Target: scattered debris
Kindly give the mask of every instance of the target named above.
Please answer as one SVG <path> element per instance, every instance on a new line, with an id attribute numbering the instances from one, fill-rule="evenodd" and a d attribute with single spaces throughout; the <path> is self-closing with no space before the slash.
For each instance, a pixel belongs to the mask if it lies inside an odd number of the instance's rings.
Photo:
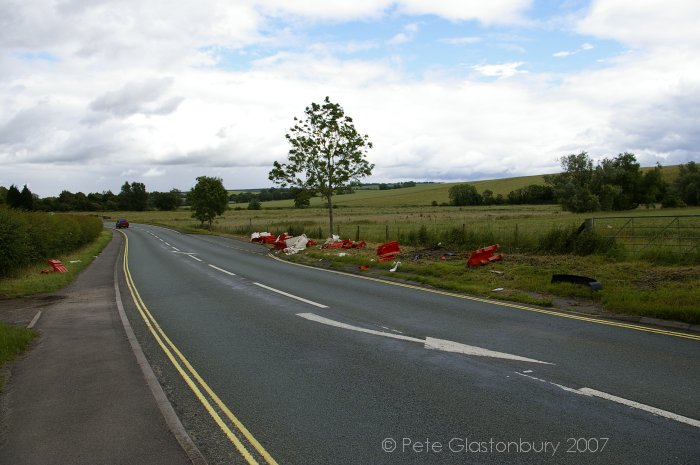
<path id="1" fill-rule="evenodd" d="M 70 260 L 69 262 L 70 264 L 79 263 L 82 261 L 80 260 Z"/>
<path id="2" fill-rule="evenodd" d="M 333 235 L 333 237 L 326 240 L 326 241 L 321 247 L 322 249 L 333 248 L 340 248 L 344 249 L 357 248 L 363 248 L 366 246 L 366 242 L 355 242 L 347 239 L 345 240 L 340 240 L 338 235 Z"/>
<path id="3" fill-rule="evenodd" d="M 251 242 L 255 242 L 265 244 L 273 244 L 276 240 L 275 236 L 268 232 L 255 232 L 251 234 Z"/>
<path id="4" fill-rule="evenodd" d="M 347 253 L 343 252 L 339 253 L 338 254 L 339 257 L 343 257 L 347 256 Z"/>
<path id="5" fill-rule="evenodd" d="M 56 259 L 49 259 L 48 262 L 52 267 L 51 269 L 45 269 L 41 271 L 42 274 L 46 274 L 54 272 L 64 273 L 68 272 L 68 271 L 61 261 Z"/>
<path id="6" fill-rule="evenodd" d="M 286 242 L 286 240 L 290 238 L 292 236 L 288 236 L 287 233 L 281 233 L 272 244 L 274 249 L 277 250 L 282 250 L 286 248 L 287 247 Z"/>
<path id="7" fill-rule="evenodd" d="M 479 249 L 473 252 L 472 253 L 467 261 L 467 266 L 480 266 L 485 265 L 491 262 L 501 260 L 503 259 L 503 254 L 493 254 L 500 246 L 499 244 L 495 244 L 490 246 Z"/>
<path id="8" fill-rule="evenodd" d="M 602 284 L 598 281 L 596 279 L 582 276 L 566 274 L 554 274 L 551 279 L 551 283 L 567 282 L 569 283 L 585 285 L 589 286 L 594 291 L 602 290 L 603 288 Z"/>
<path id="9" fill-rule="evenodd" d="M 499 292 L 504 290 L 504 288 L 500 287 L 498 288 L 492 289 L 493 292 Z"/>
<path id="10" fill-rule="evenodd" d="M 358 268 L 361 271 L 366 271 L 370 269 L 370 265 L 359 265 Z"/>
<path id="11" fill-rule="evenodd" d="M 499 274 L 503 274 L 503 272 L 502 271 L 494 270 L 489 270 L 490 273 Z"/>
<path id="12" fill-rule="evenodd" d="M 292 255 L 306 249 L 310 241 L 309 240 L 306 235 L 302 234 L 302 235 L 294 237 L 290 237 L 286 238 L 285 243 L 285 247 L 282 252 L 288 255 Z"/>
<path id="13" fill-rule="evenodd" d="M 382 244 L 380 244 L 377 248 L 378 261 L 380 262 L 393 261 L 396 256 L 400 254 L 400 249 L 398 241 L 392 241 Z"/>
<path id="14" fill-rule="evenodd" d="M 394 264 L 393 268 L 392 268 L 388 271 L 392 272 L 396 272 L 401 264 L 401 262 L 400 261 L 396 261 Z"/>

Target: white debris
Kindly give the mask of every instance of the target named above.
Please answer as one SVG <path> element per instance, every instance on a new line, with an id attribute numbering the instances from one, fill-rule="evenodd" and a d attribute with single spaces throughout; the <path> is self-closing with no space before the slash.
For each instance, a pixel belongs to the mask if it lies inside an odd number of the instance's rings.
<path id="1" fill-rule="evenodd" d="M 309 241 L 308 237 L 304 233 L 302 235 L 285 239 L 286 248 L 282 250 L 285 254 L 290 255 L 298 253 L 300 251 L 305 250 Z"/>
<path id="2" fill-rule="evenodd" d="M 401 262 L 400 261 L 396 261 L 395 263 L 394 261 L 394 267 L 389 270 L 391 272 L 396 272 L 401 264 Z"/>
<path id="3" fill-rule="evenodd" d="M 268 232 L 255 232 L 251 234 L 251 241 L 265 237 L 273 236 L 272 235 L 272 234 Z"/>

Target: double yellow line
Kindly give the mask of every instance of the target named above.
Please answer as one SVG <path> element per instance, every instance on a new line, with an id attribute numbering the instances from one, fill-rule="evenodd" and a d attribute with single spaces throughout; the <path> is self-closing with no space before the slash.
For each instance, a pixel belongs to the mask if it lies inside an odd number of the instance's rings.
<path id="1" fill-rule="evenodd" d="M 129 242 L 128 237 L 124 232 L 120 230 L 125 240 L 123 269 L 127 285 L 134 302 L 143 320 L 158 344 L 191 390 L 217 424 L 236 448 L 249 465 L 259 464 L 253 452 L 248 450 L 251 446 L 268 465 L 277 465 L 277 463 L 201 377 L 187 359 L 167 336 L 155 319 L 141 298 L 130 273 L 128 263 Z M 248 447 L 229 426 L 229 422 L 247 442 Z"/>

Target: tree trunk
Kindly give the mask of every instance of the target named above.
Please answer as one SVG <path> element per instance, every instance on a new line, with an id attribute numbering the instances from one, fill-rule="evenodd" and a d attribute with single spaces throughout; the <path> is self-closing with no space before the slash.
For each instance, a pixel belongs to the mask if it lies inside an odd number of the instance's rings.
<path id="1" fill-rule="evenodd" d="M 326 198 L 328 199 L 328 204 L 327 202 L 329 213 L 330 232 L 329 237 L 331 237 L 332 239 L 333 233 L 333 229 L 334 225 L 333 218 L 333 209 L 332 198 L 330 195 Z"/>

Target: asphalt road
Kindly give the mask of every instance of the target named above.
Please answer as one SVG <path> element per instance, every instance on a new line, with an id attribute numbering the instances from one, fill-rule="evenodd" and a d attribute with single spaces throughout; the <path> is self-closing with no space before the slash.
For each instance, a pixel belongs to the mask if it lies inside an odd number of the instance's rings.
<path id="1" fill-rule="evenodd" d="M 127 312 L 146 352 L 181 419 L 211 463 L 350 464 L 417 463 L 505 463 L 700 464 L 700 336 L 565 317 L 529 308 L 464 298 L 298 266 L 270 258 L 262 246 L 210 236 L 189 236 L 153 226 L 133 225 L 128 231 L 128 270 L 121 282 L 125 302 L 138 292 L 140 304 L 128 303 Z"/>

